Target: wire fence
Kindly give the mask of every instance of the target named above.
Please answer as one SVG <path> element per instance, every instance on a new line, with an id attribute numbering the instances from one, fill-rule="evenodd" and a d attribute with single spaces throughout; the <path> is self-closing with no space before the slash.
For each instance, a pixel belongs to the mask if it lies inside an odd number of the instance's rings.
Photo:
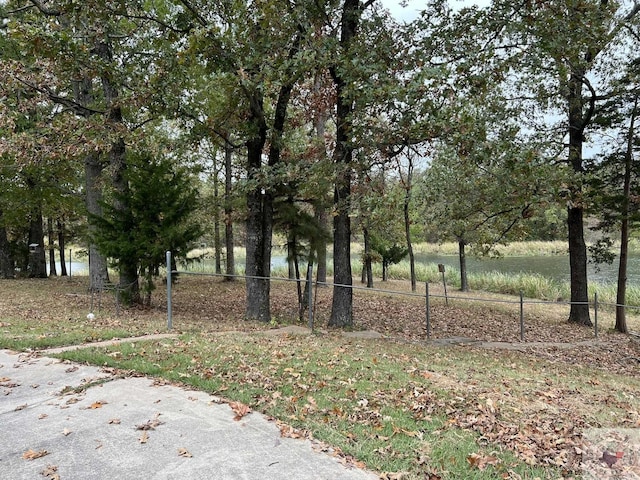
<path id="1" fill-rule="evenodd" d="M 175 270 L 171 270 L 171 253 L 167 251 L 167 329 L 173 329 L 172 280 L 172 275 L 184 275 L 227 278 L 226 279 L 251 279 L 271 281 L 307 283 L 309 288 L 304 289 L 307 296 L 304 300 L 308 307 L 306 311 L 309 330 L 314 332 L 316 320 L 314 299 L 314 294 L 319 286 L 328 287 L 348 288 L 352 290 L 361 290 L 376 293 L 382 293 L 397 296 L 414 297 L 424 299 L 424 320 L 423 327 L 426 339 L 431 341 L 433 332 L 432 317 L 432 307 L 431 303 L 433 299 L 442 299 L 448 305 L 449 301 L 461 301 L 500 304 L 507 304 L 517 306 L 519 323 L 519 340 L 524 343 L 526 330 L 525 317 L 525 305 L 552 305 L 557 306 L 586 305 L 593 310 L 593 337 L 597 339 L 599 334 L 599 312 L 602 307 L 614 307 L 622 306 L 626 309 L 639 311 L 640 307 L 599 302 L 596 292 L 592 301 L 584 302 L 554 301 L 531 299 L 525 299 L 522 291 L 517 299 L 484 298 L 466 295 L 450 295 L 444 288 L 444 294 L 430 292 L 430 282 L 424 282 L 425 293 L 419 293 L 386 289 L 370 288 L 365 286 L 313 281 L 313 268 L 308 268 L 307 277 L 303 279 L 222 274 Z"/>

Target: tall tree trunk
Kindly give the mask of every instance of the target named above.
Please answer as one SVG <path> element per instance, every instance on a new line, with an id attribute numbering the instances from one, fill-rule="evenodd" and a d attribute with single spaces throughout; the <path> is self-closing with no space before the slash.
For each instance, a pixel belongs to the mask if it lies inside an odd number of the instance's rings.
<path id="1" fill-rule="evenodd" d="M 234 241 L 233 223 L 232 192 L 233 185 L 232 164 L 233 149 L 228 134 L 224 141 L 225 163 L 225 183 L 224 206 L 225 228 L 225 249 L 226 253 L 225 280 L 233 282 L 235 274 Z"/>
<path id="2" fill-rule="evenodd" d="M 326 283 L 327 279 L 327 241 L 324 236 L 314 242 L 316 251 L 317 261 L 316 281 Z M 328 114 L 325 109 L 317 108 L 314 121 L 316 141 L 321 145 L 322 158 L 321 161 L 325 161 L 327 157 L 325 138 L 325 130 Z M 317 199 L 314 203 L 314 215 L 317 222 L 323 231 L 328 231 L 328 220 L 326 194 L 329 192 L 320 191 Z M 314 91 L 319 97 L 321 94 L 321 75 L 317 74 L 314 80 Z"/>
<path id="3" fill-rule="evenodd" d="M 48 242 L 49 264 L 49 276 L 57 276 L 57 272 L 55 258 L 54 230 L 53 226 L 53 222 L 52 218 L 48 217 L 47 220 L 47 232 Z"/>
<path id="4" fill-rule="evenodd" d="M 288 275 L 289 279 L 296 279 L 296 268 L 295 264 L 297 260 L 296 243 L 296 239 L 294 234 L 290 230 L 287 235 L 287 253 Z"/>
<path id="5" fill-rule="evenodd" d="M 273 201 L 269 186 L 258 185 L 246 194 L 248 212 L 246 224 L 246 310 L 245 319 L 266 322 L 270 321 L 270 260 L 273 207 Z M 266 142 L 267 126 L 264 118 L 263 105 L 263 98 L 261 92 L 254 92 L 250 99 L 251 107 L 251 115 L 248 123 L 253 127 L 254 134 L 247 142 L 247 153 L 248 175 L 249 180 L 255 179 L 259 177 L 262 164 L 263 149 Z"/>
<path id="6" fill-rule="evenodd" d="M 303 293 L 302 302 L 302 315 L 307 308 L 313 308 L 309 303 L 309 293 L 312 286 L 311 282 L 308 281 L 310 273 L 312 273 L 313 266 L 313 262 L 309 261 L 307 264 L 305 279 L 305 285 Z M 301 317 L 301 321 L 304 319 Z"/>
<path id="7" fill-rule="evenodd" d="M 417 287 L 417 283 L 415 267 L 415 260 L 412 243 L 410 225 L 411 225 L 409 211 L 411 199 L 412 180 L 413 172 L 413 163 L 410 158 L 405 187 L 405 192 L 403 208 L 405 233 L 406 242 L 409 256 L 410 266 L 410 276 L 412 292 L 416 292 Z"/>
<path id="8" fill-rule="evenodd" d="M 129 258 L 121 260 L 119 271 L 119 289 L 122 294 L 123 301 L 127 304 L 141 303 L 138 273 L 138 259 Z M 112 180 L 114 189 L 125 198 L 128 194 L 129 187 L 124 175 L 126 168 L 126 148 L 124 138 L 121 137 L 114 141 L 109 152 L 109 161 L 113 175 Z M 125 129 L 119 98 L 119 92 L 111 77 L 112 72 L 106 71 L 101 74 L 102 86 L 105 102 L 108 108 L 107 117 L 107 124 L 111 125 L 115 131 Z M 108 66 L 113 64 L 111 45 L 105 41 L 97 43 L 95 50 L 97 55 Z M 122 210 L 127 207 L 117 200 L 114 205 L 116 209 Z"/>
<path id="9" fill-rule="evenodd" d="M 570 262 L 570 278 L 571 302 L 569 322 L 591 326 L 588 297 L 587 263 L 588 259 L 586 244 L 584 240 L 584 206 L 582 198 L 583 191 L 581 183 L 584 171 L 583 162 L 583 135 L 585 124 L 583 116 L 584 99 L 582 92 L 582 79 L 585 73 L 573 71 L 568 84 L 569 137 L 569 162 L 576 176 L 576 180 L 570 188 L 570 196 L 568 210 L 568 242 Z"/>
<path id="10" fill-rule="evenodd" d="M 351 145 L 353 104 L 347 93 L 348 80 L 341 67 L 336 65 L 330 69 L 336 88 L 336 142 L 333 158 L 336 169 L 336 181 L 334 191 L 334 200 L 335 212 L 333 225 L 334 231 L 333 245 L 334 263 L 334 284 L 331 316 L 329 322 L 329 326 L 346 327 L 353 325 L 353 299 L 350 242 L 351 238 L 350 205 L 353 145 Z M 359 0 L 345 0 L 342 11 L 340 40 L 341 60 L 347 62 L 351 47 L 357 34 L 362 8 Z"/>
<path id="11" fill-rule="evenodd" d="M 121 260 L 119 268 L 119 284 L 118 286 L 122 300 L 125 305 L 137 304 L 141 303 L 138 267 L 138 259 L 128 258 Z M 128 194 L 129 188 L 128 184 L 124 176 L 124 171 L 126 167 L 126 153 L 124 140 L 121 139 L 112 145 L 110 153 L 110 162 L 113 167 L 114 174 L 113 179 L 113 184 L 116 191 L 125 196 Z M 126 207 L 116 200 L 115 208 L 122 210 Z"/>
<path id="12" fill-rule="evenodd" d="M 85 198 L 85 204 L 88 214 L 101 217 L 103 213 L 101 204 L 102 196 L 101 178 L 102 174 L 103 166 L 97 153 L 89 153 L 84 160 L 86 189 Z M 94 292 L 102 291 L 109 280 L 106 258 L 99 251 L 95 243 L 94 238 L 96 228 L 90 218 L 88 227 L 89 259 L 89 291 Z"/>
<path id="13" fill-rule="evenodd" d="M 213 181 L 215 205 L 214 212 L 214 252 L 215 274 L 221 274 L 221 251 L 220 218 L 219 184 L 218 173 L 219 173 L 218 166 L 218 162 L 216 156 L 214 156 L 214 172 Z"/>
<path id="14" fill-rule="evenodd" d="M 270 321 L 270 289 L 271 257 L 273 222 L 273 208 L 274 198 L 279 188 L 277 185 L 267 185 L 263 189 L 259 186 L 247 195 L 249 213 L 247 223 L 247 271 L 249 271 L 249 254 L 255 264 L 252 268 L 254 275 L 265 278 L 255 279 L 247 279 L 247 318 L 262 321 Z M 255 91 L 250 98 L 251 110 L 250 124 L 255 127 L 254 136 L 247 142 L 249 178 L 255 177 L 260 172 L 262 153 L 266 141 L 267 127 L 264 115 L 262 93 Z M 280 163 L 283 136 L 289 102 L 294 83 L 293 79 L 289 77 L 290 81 L 281 85 L 275 107 L 268 159 L 268 168 L 273 168 Z M 289 54 L 293 55 L 297 49 L 298 38 Z"/>
<path id="15" fill-rule="evenodd" d="M 625 308 L 626 296 L 627 271 L 628 257 L 629 229 L 629 222 L 628 218 L 623 218 L 621 226 L 621 239 L 619 261 L 619 265 L 617 277 L 616 315 L 615 326 L 615 330 L 624 333 L 628 333 Z"/>
<path id="16" fill-rule="evenodd" d="M 630 201 L 631 185 L 631 176 L 635 131 L 635 125 L 638 103 L 638 98 L 636 97 L 630 121 L 629 129 L 627 133 L 627 141 L 625 157 L 623 195 L 621 210 L 622 221 L 621 222 L 621 233 L 619 263 L 617 279 L 616 314 L 615 329 L 622 333 L 628 333 L 628 329 L 625 310 L 628 260 L 629 228 Z"/>
<path id="17" fill-rule="evenodd" d="M 367 288 L 373 288 L 372 260 L 371 256 L 370 237 L 368 229 L 369 228 L 363 227 L 364 252 L 363 267 L 364 274 L 363 276 L 366 282 Z"/>
<path id="18" fill-rule="evenodd" d="M 44 244 L 44 237 L 43 220 L 41 207 L 39 204 L 33 207 L 30 218 L 29 229 L 29 241 L 30 249 L 28 270 L 30 278 L 47 278 L 46 263 L 46 258 Z"/>
<path id="19" fill-rule="evenodd" d="M 316 249 L 317 264 L 316 281 L 324 284 L 327 280 L 327 242 L 324 236 L 314 242 Z M 328 227 L 327 210 L 323 200 L 314 203 L 314 213 L 316 220 L 323 231 L 327 231 Z"/>
<path id="20" fill-rule="evenodd" d="M 15 274 L 14 269 L 14 264 L 8 239 L 6 228 L 2 222 L 3 213 L 0 209 L 0 278 L 7 279 L 14 278 Z"/>
<path id="21" fill-rule="evenodd" d="M 85 207 L 89 216 L 88 225 L 89 280 L 89 291 L 93 292 L 102 291 L 105 284 L 109 281 L 106 258 L 100 253 L 94 241 L 95 227 L 91 219 L 92 214 L 98 217 L 103 215 L 101 203 L 103 198 L 101 180 L 103 165 L 98 152 L 89 152 L 84 159 L 85 187 Z M 94 103 L 94 93 L 92 87 L 92 80 L 86 77 L 73 82 L 74 96 L 75 100 L 81 105 L 88 107 Z M 102 56 L 108 58 L 107 52 L 103 51 Z"/>
<path id="22" fill-rule="evenodd" d="M 466 241 L 462 238 L 458 238 L 459 255 L 459 259 L 460 275 L 461 286 L 460 290 L 464 292 L 469 291 L 467 271 L 466 258 L 466 253 L 465 249 L 466 245 Z"/>
<path id="23" fill-rule="evenodd" d="M 60 263 L 61 270 L 60 275 L 63 276 L 67 276 L 68 274 L 66 266 L 66 255 L 65 247 L 66 249 L 65 234 L 65 224 L 59 217 L 56 221 L 56 227 L 58 235 L 58 240 Z"/>

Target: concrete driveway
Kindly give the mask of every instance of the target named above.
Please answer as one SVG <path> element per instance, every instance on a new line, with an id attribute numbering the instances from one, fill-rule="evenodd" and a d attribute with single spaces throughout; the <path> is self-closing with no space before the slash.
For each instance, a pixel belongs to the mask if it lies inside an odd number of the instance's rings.
<path id="1" fill-rule="evenodd" d="M 206 393 L 160 384 L 147 377 L 118 378 L 95 367 L 60 362 L 54 359 L 0 350 L 0 478 L 9 480 L 166 479 L 218 479 L 375 480 L 378 475 L 357 468 L 312 441 L 283 436 L 278 425 L 261 414 L 250 413 L 234 421 L 238 410 Z"/>

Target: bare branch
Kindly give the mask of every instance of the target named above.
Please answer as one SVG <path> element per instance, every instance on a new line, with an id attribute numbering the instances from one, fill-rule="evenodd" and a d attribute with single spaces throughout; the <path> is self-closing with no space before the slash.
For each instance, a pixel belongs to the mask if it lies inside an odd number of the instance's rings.
<path id="1" fill-rule="evenodd" d="M 21 13 L 34 7 L 34 5 L 27 4 L 25 6 L 17 8 L 17 9 L 5 12 L 5 15 L 9 16 L 14 14 Z M 5 27 L 2 28 L 6 28 L 6 25 Z"/>
<path id="2" fill-rule="evenodd" d="M 33 5 L 34 6 L 42 13 L 45 15 L 52 16 L 61 16 L 63 13 L 59 10 L 54 9 L 50 9 L 44 6 L 42 2 L 39 0 L 30 0 Z"/>
<path id="3" fill-rule="evenodd" d="M 96 114 L 104 114 L 105 112 L 100 110 L 96 110 L 85 106 L 75 101 L 57 94 L 48 87 L 40 87 L 16 76 L 16 80 L 30 89 L 46 96 L 53 102 L 67 108 L 80 116 L 87 117 Z"/>

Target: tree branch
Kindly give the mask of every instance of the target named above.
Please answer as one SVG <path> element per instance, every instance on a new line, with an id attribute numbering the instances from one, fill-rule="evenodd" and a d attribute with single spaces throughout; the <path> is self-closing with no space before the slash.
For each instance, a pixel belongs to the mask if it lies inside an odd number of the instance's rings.
<path id="1" fill-rule="evenodd" d="M 53 9 L 49 9 L 44 6 L 40 0 L 30 0 L 33 6 L 35 6 L 39 11 L 45 15 L 50 16 L 61 16 L 62 12 L 59 10 Z"/>
<path id="2" fill-rule="evenodd" d="M 189 0 L 180 0 L 180 3 L 188 9 L 194 16 L 198 22 L 202 26 L 207 26 L 209 22 L 202 16 L 200 14 L 194 6 L 193 6 Z"/>
<path id="3" fill-rule="evenodd" d="M 100 110 L 96 110 L 85 106 L 75 101 L 57 94 L 48 87 L 39 87 L 21 78 L 16 77 L 16 80 L 30 89 L 46 96 L 53 102 L 68 108 L 79 116 L 87 117 L 96 114 L 104 114 L 105 112 Z"/>
<path id="4" fill-rule="evenodd" d="M 15 14 L 28 10 L 35 6 L 33 5 L 26 4 L 25 6 L 17 8 L 17 9 L 5 12 L 5 15 L 9 16 Z M 5 28 L 6 28 L 6 26 L 2 27 Z"/>

